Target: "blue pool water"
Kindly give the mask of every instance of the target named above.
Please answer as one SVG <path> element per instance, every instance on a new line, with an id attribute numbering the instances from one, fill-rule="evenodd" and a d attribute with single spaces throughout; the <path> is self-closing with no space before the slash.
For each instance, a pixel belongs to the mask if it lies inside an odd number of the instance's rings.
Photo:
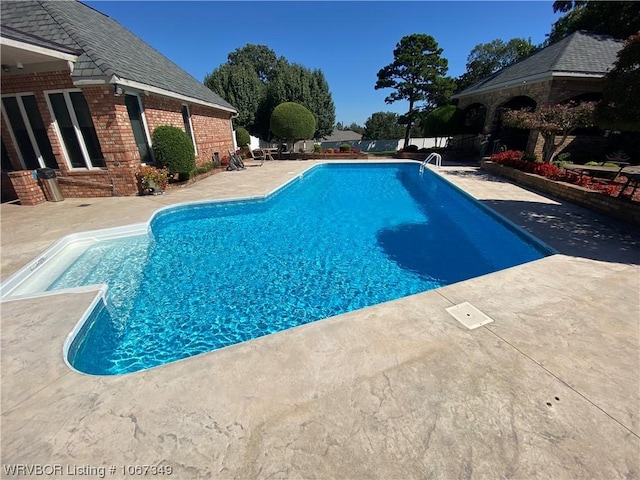
<path id="1" fill-rule="evenodd" d="M 51 285 L 50 290 L 100 283 L 109 284 L 106 307 L 95 310 L 69 347 L 68 360 L 78 370 L 93 374 L 122 374 L 156 366 L 360 308 L 431 289 L 541 258 L 551 252 L 502 222 L 445 181 L 427 170 L 421 177 L 417 163 L 398 164 L 346 164 L 317 166 L 268 199 L 215 203 L 165 210 L 152 220 L 150 235 L 101 242 L 91 247 Z"/>

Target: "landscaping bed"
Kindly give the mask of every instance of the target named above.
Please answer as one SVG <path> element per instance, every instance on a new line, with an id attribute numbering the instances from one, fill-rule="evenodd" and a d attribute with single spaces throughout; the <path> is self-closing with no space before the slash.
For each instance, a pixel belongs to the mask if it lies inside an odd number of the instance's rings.
<path id="1" fill-rule="evenodd" d="M 532 165 L 525 166 L 519 164 L 512 159 L 501 162 L 501 158 L 492 155 L 491 160 L 484 159 L 481 163 L 481 168 L 491 173 L 510 179 L 523 186 L 572 202 L 590 209 L 636 225 L 640 225 L 640 192 L 638 188 L 631 198 L 631 188 L 621 191 L 627 180 L 622 173 L 613 183 L 603 179 L 585 177 L 581 178 L 577 175 L 551 164 L 524 162 Z M 532 171 L 524 171 L 516 167 L 525 168 Z"/>

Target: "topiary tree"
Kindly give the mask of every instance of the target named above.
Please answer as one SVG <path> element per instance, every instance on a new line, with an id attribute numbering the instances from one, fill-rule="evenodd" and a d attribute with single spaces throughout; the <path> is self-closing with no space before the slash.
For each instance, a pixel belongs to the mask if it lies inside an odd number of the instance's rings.
<path id="1" fill-rule="evenodd" d="M 238 147 L 243 148 L 243 147 L 247 147 L 250 143 L 251 141 L 249 132 L 243 127 L 238 127 L 236 130 L 236 139 Z"/>
<path id="2" fill-rule="evenodd" d="M 291 143 L 291 148 L 296 141 L 312 138 L 316 128 L 316 121 L 313 113 L 303 106 L 293 102 L 284 102 L 275 107 L 270 119 L 270 128 L 272 133 L 278 138 Z"/>
<path id="3" fill-rule="evenodd" d="M 190 178 L 194 173 L 196 169 L 195 156 L 193 145 L 190 136 L 179 128 L 167 125 L 157 127 L 153 132 L 152 137 L 154 157 L 159 167 L 167 167 L 171 175 L 179 174 L 181 179 Z"/>

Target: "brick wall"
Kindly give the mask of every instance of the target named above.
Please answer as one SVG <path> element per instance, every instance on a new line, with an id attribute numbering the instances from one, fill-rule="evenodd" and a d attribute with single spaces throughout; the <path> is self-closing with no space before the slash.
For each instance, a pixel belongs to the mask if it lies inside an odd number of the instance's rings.
<path id="1" fill-rule="evenodd" d="M 197 150 L 196 161 L 197 167 L 211 161 L 214 152 L 219 152 L 221 157 L 227 155 L 227 150 L 233 148 L 230 114 L 227 112 L 196 104 L 189 104 L 189 108 Z M 183 102 L 168 98 L 151 95 L 149 96 L 141 96 L 149 129 L 151 135 L 156 126 L 171 125 L 184 130 L 184 124 L 182 116 L 182 108 Z"/>
<path id="2" fill-rule="evenodd" d="M 17 195 L 21 205 L 31 206 L 43 203 L 46 201 L 43 191 L 37 181 L 33 176 L 34 170 L 20 170 L 22 171 L 9 172 L 8 175 L 11 180 L 14 189 Z"/>
<path id="3" fill-rule="evenodd" d="M 603 194 L 599 192 L 582 187 L 552 180 L 536 175 L 524 172 L 497 164 L 490 161 L 482 160 L 481 168 L 496 175 L 510 179 L 523 186 L 563 199 L 590 209 L 635 225 L 640 225 L 640 205 L 636 203 Z"/>
<path id="4" fill-rule="evenodd" d="M 88 86 L 81 88 L 90 110 L 106 166 L 105 168 L 70 169 L 54 126 L 54 121 L 47 105 L 44 91 L 50 90 L 74 89 L 68 69 L 51 72 L 38 72 L 15 75 L 3 75 L 1 79 L 2 94 L 30 93 L 35 95 L 42 120 L 47 127 L 47 132 L 59 169 L 59 183 L 64 197 L 81 197 L 123 196 L 136 194 L 138 190 L 135 175 L 140 165 L 140 157 L 126 107 L 124 95 L 114 96 L 113 85 Z M 213 108 L 189 104 L 198 153 L 196 161 L 198 166 L 211 161 L 214 152 L 220 152 L 221 157 L 233 146 L 230 114 Z M 173 125 L 184 130 L 181 101 L 161 96 L 140 94 L 150 132 L 156 127 L 162 125 Z M 3 121 L 2 136 L 11 163 L 17 171 L 22 169 L 14 144 Z M 10 177 L 17 194 L 27 195 L 24 199 L 27 205 L 34 201 L 33 192 L 25 190 L 25 185 L 17 185 L 21 176 Z"/>
<path id="5" fill-rule="evenodd" d="M 214 151 L 218 152 L 221 158 L 228 155 L 228 150 L 233 149 L 233 136 L 230 113 L 202 106 L 194 105 L 191 108 L 192 121 L 194 128 L 194 133 L 198 147 L 200 160 L 204 163 L 212 161 Z"/>

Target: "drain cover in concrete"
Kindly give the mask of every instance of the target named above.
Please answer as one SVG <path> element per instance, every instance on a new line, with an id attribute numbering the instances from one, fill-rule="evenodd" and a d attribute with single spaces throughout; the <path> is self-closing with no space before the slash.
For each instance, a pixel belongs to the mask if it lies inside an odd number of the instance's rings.
<path id="1" fill-rule="evenodd" d="M 445 310 L 468 329 L 474 329 L 494 321 L 492 319 L 467 302 L 465 302 L 448 308 Z"/>

